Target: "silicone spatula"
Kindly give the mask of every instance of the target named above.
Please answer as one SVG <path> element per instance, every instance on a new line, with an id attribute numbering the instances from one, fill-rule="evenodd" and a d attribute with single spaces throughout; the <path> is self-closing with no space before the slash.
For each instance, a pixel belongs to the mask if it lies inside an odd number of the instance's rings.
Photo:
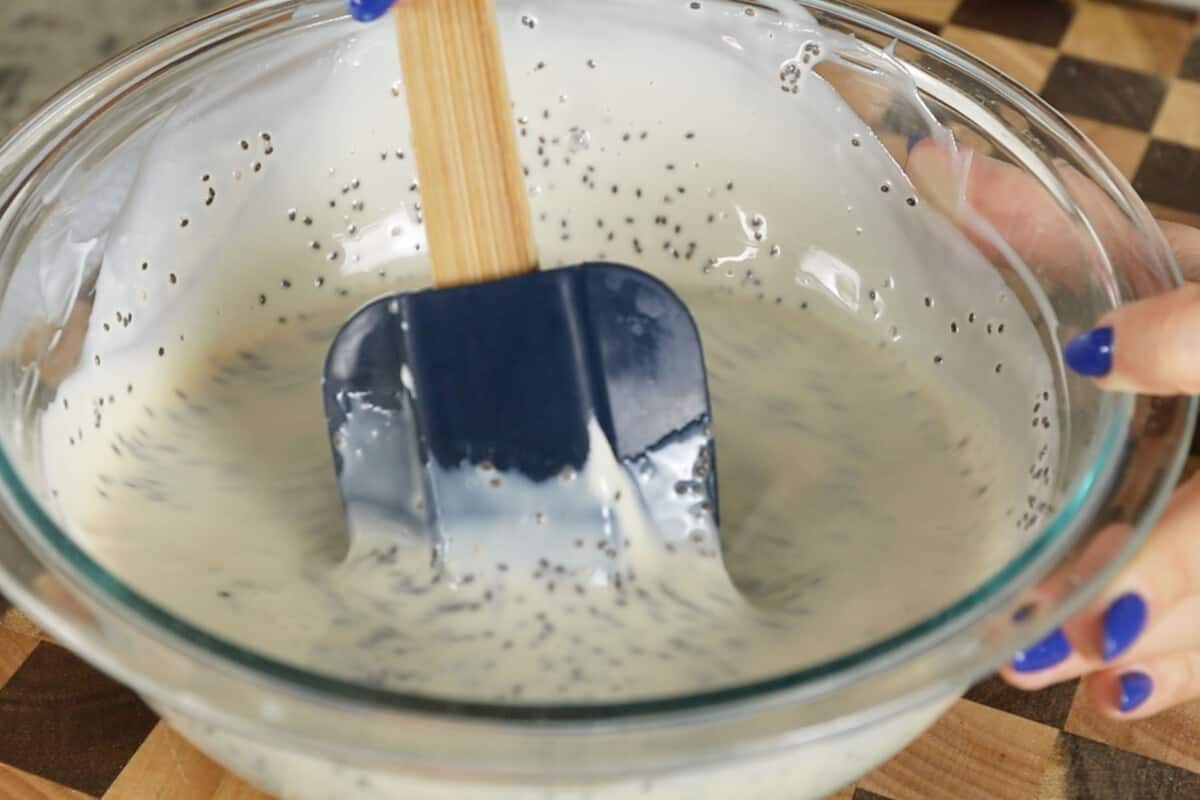
<path id="1" fill-rule="evenodd" d="M 684 303 L 661 281 L 632 267 L 599 262 L 539 272 L 492 0 L 416 0 L 394 9 L 435 289 L 381 298 L 357 312 L 335 338 L 325 369 L 324 398 L 340 487 L 353 524 L 357 510 L 417 532 L 444 529 L 456 515 L 502 513 L 494 487 L 513 477 L 525 488 L 552 481 L 580 473 L 593 458 L 642 467 L 641 485 L 672 486 L 685 481 L 697 507 L 716 520 L 716 489 L 707 382 L 698 331 Z M 579 480 L 568 505 L 574 514 L 601 519 L 614 501 L 613 486 Z M 674 448 L 672 458 L 653 458 L 663 448 Z"/>

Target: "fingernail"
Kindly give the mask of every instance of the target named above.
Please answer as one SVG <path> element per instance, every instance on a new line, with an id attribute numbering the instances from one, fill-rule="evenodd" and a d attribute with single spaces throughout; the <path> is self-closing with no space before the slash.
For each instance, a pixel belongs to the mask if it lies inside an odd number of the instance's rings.
<path id="1" fill-rule="evenodd" d="M 1103 650 L 1105 661 L 1111 661 L 1126 651 L 1134 642 L 1142 632 L 1147 618 L 1147 607 L 1143 598 L 1135 593 L 1127 593 L 1113 601 L 1105 612 L 1103 619 L 1103 629 L 1104 635 Z"/>
<path id="2" fill-rule="evenodd" d="M 1037 608 L 1036 603 L 1027 603 L 1016 610 L 1012 615 L 1013 622 L 1018 623 L 1023 623 L 1032 618 Z"/>
<path id="3" fill-rule="evenodd" d="M 387 13 L 396 0 L 348 0 L 348 11 L 354 19 L 361 22 L 369 22 L 377 19 Z"/>
<path id="4" fill-rule="evenodd" d="M 1100 327 L 1087 332 L 1077 337 L 1067 344 L 1065 350 L 1065 358 L 1071 369 L 1082 375 L 1092 377 L 1104 377 L 1112 371 L 1114 334 L 1112 327 Z"/>
<path id="5" fill-rule="evenodd" d="M 907 153 L 911 153 L 914 148 L 922 141 L 928 138 L 928 133 L 922 132 L 918 132 L 910 135 L 907 140 L 906 151 Z"/>
<path id="6" fill-rule="evenodd" d="M 1141 672 L 1128 672 L 1119 677 L 1120 693 L 1118 708 L 1123 713 L 1129 713 L 1140 707 L 1149 697 L 1153 690 L 1153 680 L 1148 674 Z"/>
<path id="7" fill-rule="evenodd" d="M 1071 646 L 1065 635 L 1061 629 L 1057 629 L 1040 642 L 1016 655 L 1013 660 L 1013 668 L 1020 673 L 1037 672 L 1057 665 L 1065 660 L 1071 654 Z"/>

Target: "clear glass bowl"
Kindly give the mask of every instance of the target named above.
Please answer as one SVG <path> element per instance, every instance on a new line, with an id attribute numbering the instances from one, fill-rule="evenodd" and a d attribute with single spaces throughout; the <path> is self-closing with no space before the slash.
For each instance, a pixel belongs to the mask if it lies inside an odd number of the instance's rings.
<path id="1" fill-rule="evenodd" d="M 1107 308 L 1177 286 L 1180 273 L 1152 219 L 1119 173 L 1078 131 L 1029 92 L 953 46 L 876 12 L 843 3 L 807 0 L 779 5 L 703 0 L 720 25 L 735 26 L 737 16 L 782 21 L 773 32 L 796 56 L 781 63 L 778 78 L 787 92 L 809 62 L 901 166 L 910 162 L 909 147 L 949 147 L 948 130 L 958 143 L 958 155 L 1010 166 L 1030 187 L 1038 215 L 1000 230 L 986 226 L 988 197 L 956 196 L 956 185 L 914 178 L 912 199 L 973 233 L 1007 290 L 1000 298 L 1028 320 L 1053 382 L 1035 404 L 1033 423 L 1058 430 L 1056 470 L 1045 478 L 1046 492 L 1020 517 L 1029 536 L 995 570 L 899 628 L 789 672 L 685 693 L 600 703 L 506 704 L 393 691 L 318 669 L 201 626 L 126 582 L 59 526 L 36 447 L 38 420 L 79 357 L 84 278 L 102 268 L 102 251 L 71 237 L 91 222 L 81 213 L 67 235 L 55 229 L 80 200 L 123 180 L 119 164 L 133 142 L 185 104 L 222 60 L 310 34 L 338 42 L 357 35 L 336 1 L 246 0 L 122 55 L 60 94 L 0 148 L 0 272 L 7 280 L 0 312 L 2 435 L 0 488 L 9 525 L 0 530 L 0 589 L 68 647 L 135 689 L 203 748 L 271 791 L 287 797 L 687 797 L 803 798 L 823 795 L 890 756 L 935 719 L 964 688 L 1076 611 L 1137 547 L 1179 476 L 1195 413 L 1193 401 L 1104 394 L 1062 368 L 1060 342 L 1089 327 Z M 624 5 L 498 1 L 505 19 L 591 14 Z M 1041 263 L 1022 248 L 1048 233 L 1061 242 L 1057 258 Z M 825 52 L 807 50 L 813 31 L 791 13 L 804 8 L 826 33 Z M 48 241 L 79 248 L 73 270 L 41 251 Z"/>

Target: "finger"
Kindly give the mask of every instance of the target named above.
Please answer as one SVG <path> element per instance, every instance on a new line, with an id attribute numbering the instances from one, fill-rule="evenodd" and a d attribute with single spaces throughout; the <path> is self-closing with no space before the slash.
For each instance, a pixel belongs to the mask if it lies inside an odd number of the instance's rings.
<path id="1" fill-rule="evenodd" d="M 1098 238 L 1108 258 L 1126 273 L 1135 291 L 1145 295 L 1155 293 L 1154 272 L 1141 266 L 1146 257 L 1145 238 L 1102 188 L 1070 165 L 1056 164 L 1052 168 L 1076 205 L 1085 212 L 1089 224 L 1087 229 L 1063 207 L 1043 183 L 1019 166 L 975 153 L 968 148 L 926 138 L 911 146 L 905 169 L 924 200 L 950 219 L 986 257 L 998 264 L 1008 261 L 999 248 L 1010 248 L 1034 272 L 1053 277 L 1058 283 L 1079 288 L 1088 281 L 1088 272 L 1080 267 L 1092 258 Z"/>
<path id="2" fill-rule="evenodd" d="M 1082 652 L 1071 644 L 1072 640 L 1080 640 L 1079 631 L 1056 630 L 1024 651 L 1017 653 L 1013 661 L 1002 673 L 1017 688 L 1036 689 L 1083 674 L 1093 668 L 1088 659 L 1086 647 Z M 1113 524 L 1100 531 L 1071 563 L 1053 572 L 1038 584 L 1027 597 L 1026 608 L 1034 612 L 1038 607 L 1053 608 L 1077 583 L 1079 574 L 1093 574 L 1112 561 L 1123 549 L 1130 535 L 1130 527 L 1125 524 Z M 1075 628 L 1076 620 L 1072 620 L 1071 626 Z"/>
<path id="3" fill-rule="evenodd" d="M 1068 273 L 1081 245 L 1075 228 L 1048 192 L 1034 179 L 1013 165 L 978 155 L 967 148 L 926 139 L 913 146 L 908 155 L 906 171 L 925 202 L 949 218 L 984 256 L 995 262 L 1005 260 L 997 245 L 1008 244 L 1031 268 L 1058 273 Z"/>
<path id="4" fill-rule="evenodd" d="M 1085 688 L 1089 698 L 1105 715 L 1113 718 L 1131 720 L 1147 718 L 1175 706 L 1200 698 L 1200 651 L 1189 651 L 1138 663 L 1123 670 L 1109 670 L 1089 677 Z"/>
<path id="5" fill-rule="evenodd" d="M 1157 271 L 1145 268 L 1144 238 L 1101 188 L 1073 168 L 1060 166 L 1057 174 L 1089 218 L 1091 226 L 1109 256 L 1137 293 L 1156 297 L 1122 306 L 1106 315 L 1094 329 L 1075 338 L 1066 348 L 1067 363 L 1078 373 L 1099 379 L 1104 389 L 1165 395 L 1200 393 L 1200 291 L 1190 286 L 1158 296 Z M 912 146 L 906 166 L 911 179 L 926 201 L 951 219 L 984 255 L 999 264 L 1005 260 L 999 248 L 1008 246 L 1033 270 L 1071 287 L 1087 278 L 1080 268 L 1081 258 L 1094 251 L 1094 244 L 1037 179 L 1013 165 L 982 156 L 952 144 L 926 139 Z M 1200 279 L 1200 229 L 1164 222 L 1161 226 L 1186 278 Z"/>
<path id="6" fill-rule="evenodd" d="M 1144 546 L 1118 578 L 1091 607 L 1091 612 L 1100 620 L 1100 651 L 1106 661 L 1113 661 L 1133 649 L 1141 635 L 1190 597 L 1200 594 L 1200 537 L 1195 536 L 1200 527 L 1200 474 L 1190 479 L 1178 489 L 1170 505 Z"/>
<path id="7" fill-rule="evenodd" d="M 1200 540 L 1195 533 L 1200 527 L 1200 474 L 1179 488 L 1148 541 L 1118 578 L 1089 608 L 1069 622 L 1061 635 L 1068 646 L 1057 640 L 1048 640 L 1057 647 L 1035 646 L 1004 673 L 1020 688 L 1039 688 L 1108 666 L 1123 664 L 1129 660 L 1189 648 L 1200 649 L 1200 625 L 1195 624 L 1200 612 Z"/>
<path id="8" fill-rule="evenodd" d="M 1054 631 L 1039 642 L 1016 655 L 1011 663 L 1000 671 L 1001 677 L 1016 688 L 1033 691 L 1072 679 L 1089 671 L 1089 660 L 1073 646 L 1064 629 Z"/>
<path id="9" fill-rule="evenodd" d="M 1181 224 L 1167 221 L 1160 221 L 1159 225 L 1176 257 L 1177 261 L 1185 279 L 1189 281 L 1200 281 L 1200 237 L 1196 228 Z"/>
<path id="10" fill-rule="evenodd" d="M 1157 395 L 1200 394 L 1200 286 L 1189 284 L 1165 294 L 1121 306 L 1106 314 L 1094 328 L 1069 342 L 1065 349 L 1066 361 L 1075 372 L 1096 378 L 1103 389 Z M 1200 230 L 1177 235 L 1185 247 L 1200 246 Z"/>
<path id="11" fill-rule="evenodd" d="M 1070 648 L 1065 657 L 1045 669 L 1028 672 L 1019 672 L 1020 661 L 1002 671 L 1003 677 L 1016 687 L 1028 690 L 1036 690 L 1092 673 L 1107 672 L 1118 674 L 1134 669 L 1138 664 L 1186 652 L 1200 652 L 1200 625 L 1195 624 L 1200 614 L 1200 592 L 1175 605 L 1164 614 L 1126 651 L 1111 661 L 1105 661 L 1103 653 L 1102 611 L 1093 611 L 1073 619 L 1060 634 L 1062 640 L 1058 646 Z M 1031 647 L 1035 658 L 1044 656 Z"/>
<path id="12" fill-rule="evenodd" d="M 1104 389 L 1165 395 L 1200 393 L 1200 292 L 1193 283 L 1172 292 L 1122 306 L 1106 314 L 1094 329 L 1078 337 L 1067 345 L 1065 355 L 1068 364 L 1079 373 L 1097 378 Z M 1164 221 L 1161 226 L 1186 278 L 1200 279 L 1200 230 Z"/>

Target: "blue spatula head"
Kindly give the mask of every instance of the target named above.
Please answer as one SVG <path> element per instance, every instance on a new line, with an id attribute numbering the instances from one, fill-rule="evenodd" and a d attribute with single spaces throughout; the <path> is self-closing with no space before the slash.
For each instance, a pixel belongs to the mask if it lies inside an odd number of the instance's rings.
<path id="1" fill-rule="evenodd" d="M 520 477 L 524 485 L 557 482 L 599 461 L 621 463 L 647 505 L 683 503 L 710 528 L 716 517 L 716 471 L 710 430 L 711 412 L 702 349 L 697 329 L 685 305 L 666 285 L 646 273 L 621 265 L 594 263 L 482 284 L 384 297 L 363 308 L 343 328 L 331 348 L 325 371 L 324 399 L 340 486 L 348 508 L 362 503 L 378 515 L 418 532 L 447 526 L 453 515 L 503 513 L 481 480 L 478 498 L 463 501 L 459 479 L 453 503 L 439 484 L 470 470 Z M 603 514 L 621 489 L 582 480 L 571 506 L 578 515 Z"/>

